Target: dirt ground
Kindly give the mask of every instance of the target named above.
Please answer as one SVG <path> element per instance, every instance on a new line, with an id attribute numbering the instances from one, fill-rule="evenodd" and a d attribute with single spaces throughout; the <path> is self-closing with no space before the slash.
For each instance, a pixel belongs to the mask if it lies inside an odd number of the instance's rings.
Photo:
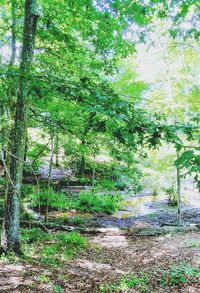
<path id="1" fill-rule="evenodd" d="M 113 235 L 109 231 L 96 236 L 88 236 L 88 248 L 74 260 L 64 264 L 59 268 L 50 268 L 39 265 L 38 266 L 19 261 L 14 263 L 0 262 L 0 292 L 24 293 L 33 292 L 49 293 L 54 292 L 66 292 L 68 293 L 83 292 L 93 293 L 100 292 L 99 285 L 112 282 L 116 282 L 129 273 L 151 273 L 149 292 L 155 292 L 164 293 L 173 292 L 196 293 L 200 292 L 200 280 L 196 280 L 180 287 L 168 287 L 163 289 L 157 285 L 160 277 L 163 271 L 169 269 L 171 265 L 179 264 L 182 262 L 186 262 L 193 267 L 200 268 L 200 232 L 189 232 L 185 234 L 157 236 L 153 236 L 149 237 L 145 236 L 139 237 L 124 236 L 116 233 Z M 140 292 L 136 289 L 123 290 L 119 292 Z M 198 246 L 193 244 L 198 242 Z"/>

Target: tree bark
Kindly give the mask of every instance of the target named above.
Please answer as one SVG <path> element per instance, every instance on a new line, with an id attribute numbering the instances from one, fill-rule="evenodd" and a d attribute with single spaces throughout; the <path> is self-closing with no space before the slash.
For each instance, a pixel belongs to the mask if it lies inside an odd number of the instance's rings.
<path id="1" fill-rule="evenodd" d="M 49 198 L 51 190 L 51 178 L 53 166 L 53 162 L 54 148 L 54 138 L 52 134 L 51 135 L 51 155 L 50 159 L 49 168 L 47 184 L 47 192 L 46 205 L 45 218 L 45 222 L 49 221 L 48 220 L 49 208 L 49 200 L 50 200 Z"/>
<path id="2" fill-rule="evenodd" d="M 180 226 L 181 224 L 181 180 L 180 171 L 179 167 L 176 167 L 177 173 L 177 194 L 178 192 L 177 196 L 178 194 L 177 199 L 177 225 Z M 180 157 L 178 151 L 177 153 L 177 160 Z"/>
<path id="3" fill-rule="evenodd" d="M 55 138 L 55 157 L 56 155 L 55 162 L 55 166 L 58 167 L 59 167 L 59 137 L 58 133 L 56 133 Z"/>
<path id="4" fill-rule="evenodd" d="M 11 34 L 12 32 L 11 39 L 11 53 L 10 64 L 11 66 L 14 65 L 16 56 L 16 2 L 17 1 L 13 0 L 11 2 L 11 11 L 12 17 Z"/>
<path id="5" fill-rule="evenodd" d="M 11 16 L 12 20 L 11 31 L 11 49 L 10 66 L 13 66 L 15 62 L 16 54 L 16 0 L 12 0 L 11 3 Z M 12 113 L 12 109 L 11 111 L 13 100 L 12 102 L 13 89 L 10 90 L 12 91 L 8 90 L 7 96 L 8 95 L 10 102 L 6 109 L 7 116 L 5 113 L 8 119 L 12 119 L 13 115 L 9 115 Z M 7 137 L 9 138 L 7 143 L 6 145 L 6 149 L 10 151 L 11 151 L 11 146 L 12 130 L 8 129 L 8 132 Z M 10 160 L 11 158 L 9 154 L 7 152 L 6 155 L 6 165 L 8 170 L 9 170 L 10 164 Z M 6 190 L 5 194 L 7 194 L 8 188 L 8 182 L 9 182 L 7 173 L 5 173 L 6 183 Z"/>
<path id="6" fill-rule="evenodd" d="M 86 167 L 86 163 L 85 158 L 86 157 L 85 150 L 85 144 L 86 144 L 84 140 L 82 140 L 81 144 L 83 147 L 82 151 L 80 164 L 79 171 L 80 176 L 84 176 Z"/>
<path id="7" fill-rule="evenodd" d="M 14 122 L 15 124 L 13 134 L 12 148 L 11 148 L 13 156 L 11 156 L 10 167 L 10 177 L 11 181 L 8 185 L 8 189 L 5 212 L 5 217 L 3 227 L 3 234 L 1 246 L 3 251 L 6 252 L 12 251 L 16 253 L 20 252 L 19 236 L 20 220 L 20 199 L 23 171 L 23 163 L 25 148 L 25 144 L 27 121 L 28 102 L 29 80 L 29 75 L 31 68 L 33 57 L 35 33 L 37 24 L 36 5 L 36 0 L 25 0 L 25 16 L 23 38 L 23 42 L 20 66 L 20 75 L 17 98 Z"/>

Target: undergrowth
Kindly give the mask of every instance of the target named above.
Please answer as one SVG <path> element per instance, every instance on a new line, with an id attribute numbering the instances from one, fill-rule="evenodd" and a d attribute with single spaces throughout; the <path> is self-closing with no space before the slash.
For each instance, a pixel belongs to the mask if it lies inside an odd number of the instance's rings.
<path id="1" fill-rule="evenodd" d="M 31 196 L 31 207 L 35 208 L 37 211 L 40 207 L 41 211 L 45 211 L 46 201 L 47 203 L 47 196 L 49 199 L 49 210 L 66 211 L 66 210 L 75 209 L 78 211 L 87 212 L 100 212 L 109 214 L 113 213 L 120 208 L 120 199 L 121 199 L 119 194 L 114 195 L 108 194 L 93 194 L 90 192 L 81 192 L 78 197 L 74 196 L 67 196 L 63 193 L 53 191 L 53 189 L 48 190 L 50 191 L 45 190 L 41 191 L 39 195 L 33 194 Z"/>
<path id="2" fill-rule="evenodd" d="M 152 277 L 156 276 L 151 273 L 141 274 L 138 276 L 132 273 L 125 276 L 122 279 L 115 283 L 101 284 L 99 288 L 101 292 L 106 293 L 123 292 L 127 290 L 135 288 L 139 292 L 152 292 L 152 287 L 157 287 L 167 288 L 184 286 L 184 285 L 196 280 L 200 278 L 200 270 L 192 267 L 186 263 L 180 263 L 180 264 L 172 266 L 169 270 L 165 271 L 164 270 L 159 272 L 159 276 L 156 281 L 156 284 L 152 285 Z"/>
<path id="3" fill-rule="evenodd" d="M 63 232 L 49 233 L 45 232 L 38 228 L 34 228 L 30 230 L 28 229 L 22 229 L 21 238 L 23 251 L 25 260 L 28 260 L 32 262 L 38 262 L 42 263 L 46 265 L 54 266 L 61 266 L 63 261 L 69 260 L 75 256 L 79 252 L 85 248 L 87 244 L 86 238 L 82 236 L 76 232 L 68 232 L 70 233 Z"/>

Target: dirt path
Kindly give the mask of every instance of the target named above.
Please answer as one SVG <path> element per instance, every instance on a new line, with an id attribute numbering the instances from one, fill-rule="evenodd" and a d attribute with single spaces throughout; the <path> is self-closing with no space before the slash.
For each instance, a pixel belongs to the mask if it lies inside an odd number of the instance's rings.
<path id="1" fill-rule="evenodd" d="M 200 292 L 200 283 L 197 279 L 192 283 L 180 287 L 162 288 L 158 285 L 158 281 L 161 277 L 164 271 L 169 270 L 172 265 L 178 264 L 185 262 L 194 267 L 200 268 L 200 233 L 188 233 L 183 235 L 179 234 L 175 236 L 169 234 L 164 236 L 150 237 L 139 237 L 135 238 L 118 235 L 112 235 L 109 231 L 109 235 L 105 233 L 98 236 L 88 238 L 89 244 L 87 250 L 82 253 L 79 257 L 72 261 L 63 265 L 59 268 L 50 268 L 23 263 L 19 261 L 14 264 L 0 263 L 0 292 L 12 292 L 16 293 L 25 292 L 39 292 L 43 293 L 47 292 L 88 293 L 95 293 L 100 292 L 100 285 L 112 282 L 116 282 L 127 274 L 132 273 L 137 274 L 146 273 L 150 274 L 150 283 L 149 292 L 155 292 L 164 293 L 173 292 L 196 293 Z M 136 287 L 135 289 L 116 291 L 105 291 L 108 292 L 142 292 Z"/>

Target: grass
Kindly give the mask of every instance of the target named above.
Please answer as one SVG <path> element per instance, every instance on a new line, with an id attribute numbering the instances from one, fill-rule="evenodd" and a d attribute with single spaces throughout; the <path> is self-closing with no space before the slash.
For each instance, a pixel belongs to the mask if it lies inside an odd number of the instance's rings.
<path id="1" fill-rule="evenodd" d="M 80 233 L 72 232 L 67 233 L 65 232 L 53 233 L 49 233 L 45 232 L 38 228 L 35 228 L 30 230 L 26 229 L 23 229 L 21 234 L 22 244 L 24 255 L 25 260 L 29 260 L 31 262 L 39 262 L 45 265 L 56 267 L 57 266 L 61 266 L 63 261 L 71 260 L 75 255 L 86 247 L 87 243 L 86 238 L 79 234 Z"/>
<path id="2" fill-rule="evenodd" d="M 195 247 L 200 248 L 200 240 L 194 239 L 189 240 L 185 241 L 186 247 Z"/>
<path id="3" fill-rule="evenodd" d="M 196 268 L 194 268 L 190 266 L 186 263 L 181 263 L 181 264 L 173 266 L 172 267 L 170 270 L 170 271 L 164 273 L 164 276 L 162 280 L 161 281 L 161 286 L 164 288 L 168 286 L 170 287 L 173 286 L 178 286 L 189 283 L 190 279 L 193 277 L 200 277 L 200 270 Z"/>
<path id="4" fill-rule="evenodd" d="M 149 219 L 154 219 L 158 217 L 158 214 L 156 213 L 150 213 L 146 215 L 148 216 L 147 217 L 151 218 Z"/>
<path id="5" fill-rule="evenodd" d="M 56 217 L 56 218 L 52 220 L 55 221 L 57 223 L 62 224 L 66 224 L 74 226 L 83 226 L 91 219 L 86 218 L 86 216 L 82 216 L 78 215 L 74 216 L 65 215 L 63 216 Z"/>
<path id="6" fill-rule="evenodd" d="M 137 287 L 137 289 L 140 292 L 144 291 L 148 282 L 149 281 L 147 276 L 145 275 L 139 277 L 132 273 L 124 277 L 117 283 L 112 283 L 105 285 L 100 285 L 100 292 L 106 293 L 121 292 L 124 290 L 132 289 Z"/>
<path id="7" fill-rule="evenodd" d="M 74 208 L 80 211 L 85 212 L 101 212 L 109 214 L 115 213 L 114 212 L 119 209 L 120 205 L 120 196 L 102 195 L 104 194 L 100 195 L 99 194 L 93 195 L 90 193 L 82 192 L 78 198 L 75 204 Z"/>
<path id="8" fill-rule="evenodd" d="M 31 197 L 31 206 L 37 209 L 39 205 L 44 212 L 47 197 L 49 197 L 49 209 L 51 210 L 64 211 L 72 209 L 76 209 L 77 211 L 86 212 L 93 212 L 111 214 L 120 208 L 120 197 L 117 193 L 115 196 L 108 194 L 93 194 L 90 192 L 81 192 L 78 197 L 70 196 L 72 197 L 67 197 L 65 194 L 56 192 L 51 189 L 50 191 L 44 190 L 41 192 L 39 196 L 33 194 Z"/>
<path id="9" fill-rule="evenodd" d="M 156 286 L 157 288 L 161 287 L 164 288 L 179 287 L 189 283 L 196 278 L 200 278 L 200 270 L 192 267 L 186 263 L 180 263 L 180 264 L 172 266 L 169 270 L 165 271 L 160 271 L 159 276 L 156 280 Z M 133 273 L 125 276 L 122 279 L 115 283 L 101 284 L 99 288 L 100 292 L 107 293 L 121 292 L 125 292 L 130 289 L 135 289 L 139 292 L 153 292 L 151 281 L 152 278 L 155 279 L 155 274 L 149 273 L 137 275 Z M 155 284 L 152 286 L 155 287 Z"/>

